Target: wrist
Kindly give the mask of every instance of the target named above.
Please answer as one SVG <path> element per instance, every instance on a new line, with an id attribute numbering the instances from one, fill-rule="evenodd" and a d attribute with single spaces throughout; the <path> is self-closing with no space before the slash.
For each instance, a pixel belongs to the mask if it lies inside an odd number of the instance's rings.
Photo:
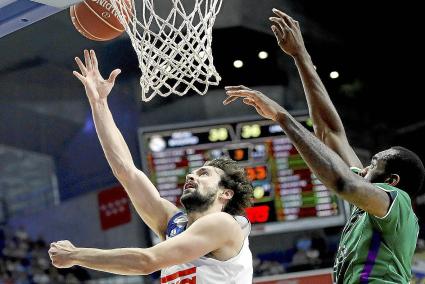
<path id="1" fill-rule="evenodd" d="M 273 119 L 276 122 L 282 125 L 283 124 L 285 124 L 285 121 L 287 117 L 287 113 L 288 114 L 286 110 L 282 109 L 283 110 L 278 111 Z"/>
<path id="2" fill-rule="evenodd" d="M 81 253 L 83 249 L 75 247 L 72 251 L 69 252 L 69 258 L 71 261 L 72 265 L 80 265 L 81 257 Z"/>
<path id="3" fill-rule="evenodd" d="M 108 105 L 106 96 L 105 98 L 100 98 L 92 100 L 89 100 L 90 106 L 93 108 L 102 107 L 106 107 Z"/>
<path id="4" fill-rule="evenodd" d="M 308 52 L 305 49 L 303 50 L 302 51 L 297 53 L 292 56 L 296 62 L 307 61 L 311 61 L 311 58 Z"/>

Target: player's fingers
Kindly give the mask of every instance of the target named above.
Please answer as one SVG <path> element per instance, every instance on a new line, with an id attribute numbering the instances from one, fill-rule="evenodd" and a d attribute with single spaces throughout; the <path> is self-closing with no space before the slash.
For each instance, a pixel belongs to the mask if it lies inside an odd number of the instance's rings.
<path id="1" fill-rule="evenodd" d="M 85 76 L 87 74 L 87 70 L 86 68 L 79 57 L 75 57 L 75 60 L 80 69 L 81 73 Z"/>
<path id="2" fill-rule="evenodd" d="M 87 51 L 89 50 L 84 50 L 85 65 L 87 69 L 87 70 L 91 70 L 92 68 L 92 66 L 89 52 Z"/>
<path id="3" fill-rule="evenodd" d="M 284 42 L 285 40 L 285 33 L 279 29 L 279 28 L 274 25 L 272 25 L 271 28 L 278 42 L 278 44 L 280 44 Z"/>
<path id="4" fill-rule="evenodd" d="M 231 91 L 227 91 L 226 94 L 227 95 L 230 97 L 249 97 L 253 96 L 253 91 L 243 90 L 237 90 L 233 91 L 233 90 Z"/>
<path id="5" fill-rule="evenodd" d="M 246 104 L 254 107 L 258 113 L 262 116 L 265 116 L 263 111 L 256 102 L 252 99 L 248 98 L 244 98 L 243 101 Z"/>
<path id="6" fill-rule="evenodd" d="M 94 50 L 90 50 L 91 60 L 91 62 L 94 68 L 97 69 L 98 69 L 98 63 L 96 55 Z"/>
<path id="7" fill-rule="evenodd" d="M 224 103 L 222 104 L 227 105 L 237 100 L 239 97 L 231 96 L 227 98 L 222 102 Z"/>
<path id="8" fill-rule="evenodd" d="M 236 86 L 225 86 L 225 90 L 227 91 L 228 90 L 250 90 L 249 88 L 243 85 L 240 85 Z"/>
<path id="9" fill-rule="evenodd" d="M 255 104 L 254 100 L 253 100 L 250 98 L 244 98 L 243 101 L 244 103 L 252 106 L 255 106 Z"/>
<path id="10" fill-rule="evenodd" d="M 109 84 L 110 83 L 114 83 L 116 79 L 116 78 L 121 72 L 121 70 L 120 69 L 116 69 L 112 71 L 108 79 Z"/>
<path id="11" fill-rule="evenodd" d="M 57 249 L 55 248 L 50 248 L 48 251 L 49 255 L 53 256 L 57 255 Z"/>
<path id="12" fill-rule="evenodd" d="M 283 12 L 279 10 L 274 8 L 272 11 L 273 11 L 273 13 L 283 20 L 289 27 L 292 27 L 294 25 L 294 21 L 290 16 Z"/>
<path id="13" fill-rule="evenodd" d="M 291 27 L 287 24 L 286 23 L 283 19 L 274 17 L 270 17 L 269 19 L 277 26 L 281 29 L 282 32 L 286 33 L 290 31 L 291 31 Z"/>
<path id="14" fill-rule="evenodd" d="M 84 85 L 86 81 L 86 80 L 84 76 L 78 72 L 77 71 L 73 71 L 74 76 L 78 78 Z M 55 244 L 53 243 L 50 245 L 52 246 Z"/>

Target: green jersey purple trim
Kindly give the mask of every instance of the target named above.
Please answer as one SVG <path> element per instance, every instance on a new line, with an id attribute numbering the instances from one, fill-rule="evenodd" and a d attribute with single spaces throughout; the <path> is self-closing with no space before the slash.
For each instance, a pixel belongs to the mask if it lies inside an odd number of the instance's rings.
<path id="1" fill-rule="evenodd" d="M 381 243 L 382 237 L 381 233 L 377 231 L 374 230 L 372 237 L 370 246 L 365 264 L 363 269 L 360 275 L 360 283 L 363 284 L 367 284 L 369 281 L 369 277 L 371 273 L 376 262 L 376 259 L 378 255 Z"/>

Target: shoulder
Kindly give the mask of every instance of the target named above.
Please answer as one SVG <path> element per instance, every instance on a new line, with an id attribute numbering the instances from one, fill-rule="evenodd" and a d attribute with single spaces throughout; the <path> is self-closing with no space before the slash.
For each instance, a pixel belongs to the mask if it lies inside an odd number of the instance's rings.
<path id="1" fill-rule="evenodd" d="M 381 217 L 371 216 L 372 221 L 383 231 L 391 231 L 389 232 L 397 231 L 401 229 L 406 231 L 406 228 L 416 229 L 417 225 L 417 218 L 414 213 L 410 197 L 406 192 L 396 187 L 383 183 L 374 183 L 373 185 L 383 191 L 387 193 L 391 198 L 390 205 L 385 216 Z"/>
<path id="2" fill-rule="evenodd" d="M 411 199 L 407 192 L 401 189 L 390 185 L 385 183 L 373 183 L 374 186 L 386 192 L 391 195 L 392 199 L 398 198 L 405 202 L 411 207 Z"/>
<path id="3" fill-rule="evenodd" d="M 215 249 L 211 251 L 211 257 L 221 261 L 228 260 L 237 255 L 241 250 L 244 244 L 244 241 L 247 236 L 245 233 L 244 228 L 241 224 L 235 217 L 224 212 L 215 213 L 209 214 L 198 219 L 189 229 L 196 226 L 197 227 L 196 231 L 191 232 L 198 235 L 203 235 L 208 238 L 210 243 L 215 243 L 216 245 Z"/>
<path id="4" fill-rule="evenodd" d="M 210 225 L 231 226 L 235 226 L 239 227 L 238 223 L 233 216 L 227 213 L 223 212 L 218 212 L 216 213 L 212 213 L 204 216 L 198 219 L 196 222 L 200 222 L 205 223 Z"/>
<path id="5" fill-rule="evenodd" d="M 222 233 L 226 235 L 231 235 L 234 233 L 242 232 L 242 228 L 238 222 L 234 217 L 227 213 L 223 212 L 218 212 L 216 213 L 212 213 L 204 216 L 195 221 L 191 227 L 195 227 L 198 229 L 203 229 L 207 230 L 211 233 L 218 234 Z"/>

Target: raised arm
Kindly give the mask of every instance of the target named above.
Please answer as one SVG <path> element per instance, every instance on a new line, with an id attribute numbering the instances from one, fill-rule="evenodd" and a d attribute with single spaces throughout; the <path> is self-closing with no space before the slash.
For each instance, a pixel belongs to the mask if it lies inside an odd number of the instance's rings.
<path id="1" fill-rule="evenodd" d="M 279 45 L 283 51 L 294 58 L 299 73 L 302 81 L 308 105 L 310 116 L 313 120 L 314 130 L 317 137 L 337 153 L 349 166 L 353 166 L 361 168 L 363 167 L 360 161 L 348 141 L 343 124 L 320 78 L 315 69 L 310 56 L 306 50 L 298 21 L 296 21 L 286 14 L 274 8 L 275 17 L 269 18 L 273 23 L 272 29 L 277 39 Z"/>
<path id="2" fill-rule="evenodd" d="M 242 98 L 245 104 L 253 106 L 261 116 L 275 121 L 279 124 L 295 146 L 302 157 L 309 167 L 323 184 L 342 198 L 371 214 L 378 217 L 384 217 L 388 211 L 390 200 L 388 194 L 382 190 L 377 188 L 372 184 L 363 178 L 353 173 L 339 155 L 338 155 L 292 117 L 285 109 L 269 98 L 260 92 L 241 86 L 226 88 L 229 99 Z"/>
<path id="3" fill-rule="evenodd" d="M 76 61 L 80 69 L 81 73 L 74 71 L 74 75 L 81 81 L 84 86 L 90 104 L 97 133 L 104 152 L 110 166 L 114 174 L 126 190 L 136 210 L 143 220 L 159 237 L 164 238 L 167 223 L 172 214 L 176 213 L 179 210 L 172 203 L 160 197 L 159 192 L 143 172 L 137 169 L 133 161 L 131 154 L 125 141 L 114 121 L 107 102 L 107 98 L 113 87 L 117 76 L 121 72 L 118 68 L 111 73 L 109 79 L 104 80 L 99 72 L 97 59 L 94 51 L 84 50 L 85 65 L 77 56 Z"/>
<path id="4" fill-rule="evenodd" d="M 234 256 L 238 253 L 242 246 L 244 238 L 242 231 L 238 223 L 227 213 L 219 212 L 202 217 L 193 223 L 186 231 L 155 246 L 147 249 L 133 248 L 127 248 L 108 250 L 104 250 L 89 248 L 76 248 L 68 241 L 63 241 L 52 243 L 49 252 L 53 265 L 59 268 L 66 268 L 77 265 L 92 269 L 118 274 L 129 275 L 145 275 L 153 272 L 173 265 L 186 263 L 211 253 L 219 260 L 227 260 Z"/>

